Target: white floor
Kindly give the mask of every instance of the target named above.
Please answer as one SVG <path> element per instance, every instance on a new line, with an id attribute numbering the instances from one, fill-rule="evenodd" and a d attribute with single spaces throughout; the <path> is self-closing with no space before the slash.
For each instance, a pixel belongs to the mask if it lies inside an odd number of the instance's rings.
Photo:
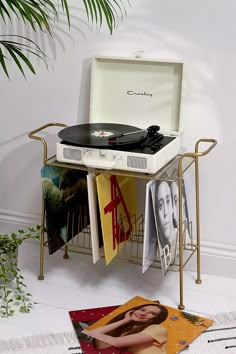
<path id="1" fill-rule="evenodd" d="M 67 311 L 87 308 L 122 304 L 134 296 L 139 295 L 154 300 L 158 299 L 163 303 L 177 308 L 179 301 L 179 280 L 177 272 L 169 272 L 163 280 L 161 271 L 153 268 L 142 274 L 140 266 L 114 261 L 109 266 L 105 265 L 103 259 L 93 266 L 91 256 L 74 253 L 70 253 L 70 259 L 64 261 L 61 250 L 49 257 L 45 248 L 45 279 L 40 281 L 37 279 L 39 268 L 39 246 L 34 244 L 26 243 L 21 248 L 19 254 L 19 266 L 23 273 L 29 291 L 32 295 L 34 306 L 29 314 L 16 313 L 13 317 L 0 319 L 0 339 L 8 339 L 12 337 L 22 337 L 36 334 L 40 334 L 64 332 L 73 330 Z M 221 312 L 236 311 L 236 279 L 224 278 L 202 274 L 202 285 L 195 285 L 195 274 L 191 272 L 185 272 L 184 279 L 184 302 L 186 311 L 199 313 L 203 315 L 214 314 Z"/>

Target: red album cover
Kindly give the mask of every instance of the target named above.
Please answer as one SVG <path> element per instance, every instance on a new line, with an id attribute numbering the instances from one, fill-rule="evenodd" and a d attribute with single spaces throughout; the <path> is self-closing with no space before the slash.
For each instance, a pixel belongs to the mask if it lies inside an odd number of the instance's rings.
<path id="1" fill-rule="evenodd" d="M 95 348 L 93 339 L 86 335 L 81 332 L 91 325 L 112 312 L 120 306 L 116 306 L 112 306 L 96 308 L 85 309 L 83 310 L 69 311 L 69 315 L 73 325 L 75 331 L 80 343 L 82 350 L 84 354 L 116 354 L 125 353 L 129 354 L 129 352 L 118 349 L 112 348 L 103 349 L 102 351 Z"/>

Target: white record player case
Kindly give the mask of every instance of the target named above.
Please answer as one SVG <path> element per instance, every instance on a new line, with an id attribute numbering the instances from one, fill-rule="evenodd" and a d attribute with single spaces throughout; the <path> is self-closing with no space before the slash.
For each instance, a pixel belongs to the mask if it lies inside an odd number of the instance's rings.
<path id="1" fill-rule="evenodd" d="M 154 174 L 180 152 L 180 135 L 182 131 L 181 111 L 184 70 L 184 62 L 178 62 L 141 59 L 137 58 L 95 57 L 92 59 L 91 78 L 90 107 L 89 123 L 117 123 L 127 125 L 132 125 L 141 129 L 146 129 L 154 124 L 160 126 L 160 132 L 166 136 L 173 136 L 173 140 L 158 151 L 152 154 L 147 154 L 135 151 L 126 151 L 67 145 L 62 142 L 57 144 L 57 161 L 84 165 L 88 167 L 111 169 L 126 170 Z"/>

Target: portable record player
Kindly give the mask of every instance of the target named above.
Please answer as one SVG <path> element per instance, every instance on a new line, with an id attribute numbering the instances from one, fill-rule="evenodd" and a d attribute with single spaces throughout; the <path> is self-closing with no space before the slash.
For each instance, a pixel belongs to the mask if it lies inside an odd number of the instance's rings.
<path id="1" fill-rule="evenodd" d="M 182 132 L 181 117 L 181 106 L 183 86 L 183 75 L 184 63 L 180 62 L 149 60 L 134 58 L 94 57 L 92 63 L 90 101 L 90 112 L 89 123 L 68 127 L 59 132 L 61 142 L 57 143 L 57 161 L 84 165 L 88 167 L 126 170 L 154 174 L 180 152 L 180 136 Z"/>

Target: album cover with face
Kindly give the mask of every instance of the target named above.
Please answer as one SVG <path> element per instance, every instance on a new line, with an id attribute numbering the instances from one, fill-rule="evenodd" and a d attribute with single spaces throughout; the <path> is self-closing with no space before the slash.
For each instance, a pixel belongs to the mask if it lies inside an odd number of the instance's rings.
<path id="1" fill-rule="evenodd" d="M 176 354 L 187 348 L 190 343 L 210 326 L 213 322 L 212 320 L 185 312 L 176 309 L 162 304 L 158 301 L 154 301 L 138 296 L 137 295 L 122 305 L 99 308 L 94 308 L 83 310 L 68 312 L 84 353 L 90 354 Z"/>
<path id="2" fill-rule="evenodd" d="M 159 251 L 163 274 L 165 276 L 169 268 L 173 264 L 178 264 L 179 246 L 179 231 L 180 227 L 179 222 L 179 193 L 178 180 L 171 181 L 166 178 L 166 180 L 159 180 L 154 182 L 151 186 L 151 191 L 154 214 Z M 184 180 L 182 180 L 182 223 L 183 247 L 188 248 L 192 246 L 191 232 L 187 202 L 186 192 Z"/>
<path id="3" fill-rule="evenodd" d="M 191 229 L 192 223 L 189 216 L 188 203 L 188 202 L 186 189 L 184 177 L 182 180 L 182 219 L 183 241 L 183 246 L 187 247 L 188 248 L 192 246 L 192 231 Z M 173 215 L 174 227 L 177 228 L 179 227 L 179 195 L 178 180 L 170 181 L 172 199 L 173 207 Z"/>
<path id="4" fill-rule="evenodd" d="M 144 223 L 143 251 L 142 270 L 143 273 L 147 271 L 147 270 L 155 260 L 160 260 L 158 249 L 158 240 L 156 227 L 152 200 L 151 189 L 152 185 L 156 182 L 153 179 L 146 184 L 145 212 Z"/>
<path id="5" fill-rule="evenodd" d="M 178 168 L 179 160 L 177 159 L 167 168 L 161 176 L 160 174 L 160 179 L 164 180 L 165 179 L 170 181 L 169 183 L 171 188 L 171 192 L 173 205 L 173 212 L 174 226 L 175 228 L 179 227 L 179 189 L 178 182 L 179 184 L 178 173 Z M 186 175 L 182 175 L 182 219 L 183 241 L 183 245 L 189 248 L 192 246 L 192 221 L 189 214 L 188 201 L 188 179 L 186 179 Z M 184 164 L 183 167 L 184 170 Z"/>
<path id="6" fill-rule="evenodd" d="M 157 233 L 158 243 L 163 275 L 165 275 L 171 265 L 174 264 L 177 250 L 178 242 L 178 228 L 174 224 L 174 214 L 171 187 L 170 183 L 167 181 L 156 181 L 151 187 L 152 200 L 153 204 L 154 215 Z"/>

